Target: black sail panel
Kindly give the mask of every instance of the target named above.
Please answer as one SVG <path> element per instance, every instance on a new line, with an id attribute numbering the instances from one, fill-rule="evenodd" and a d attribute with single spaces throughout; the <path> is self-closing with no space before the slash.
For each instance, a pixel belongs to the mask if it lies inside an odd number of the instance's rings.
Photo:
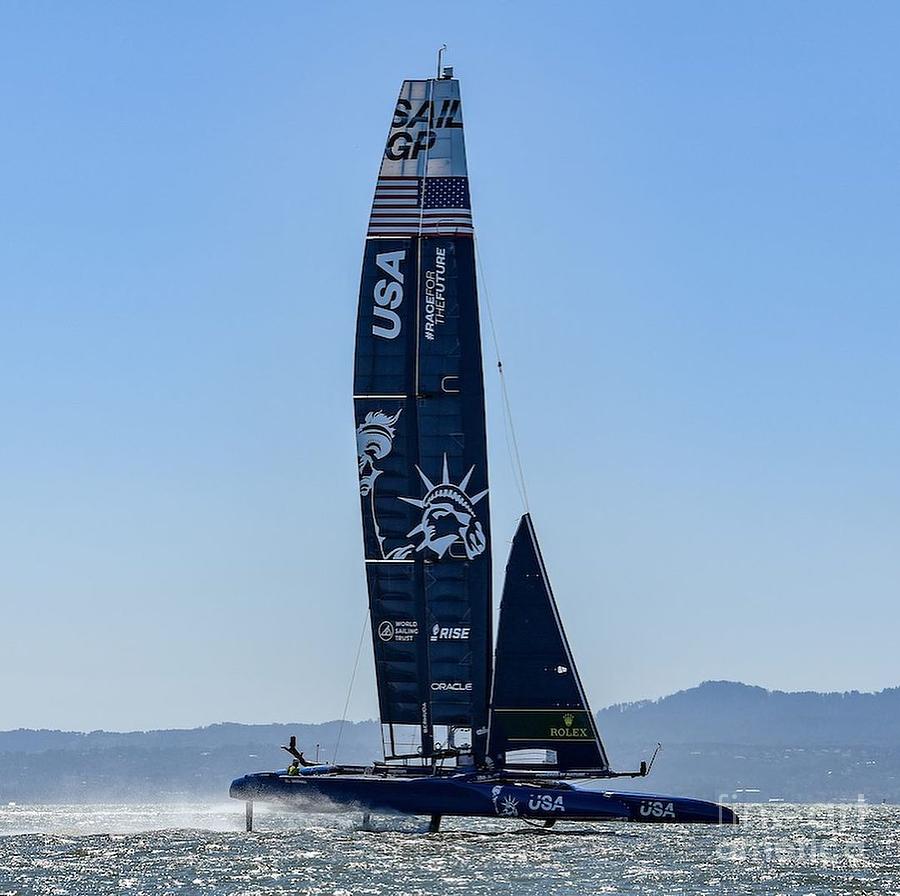
<path id="1" fill-rule="evenodd" d="M 421 540 L 417 548 L 425 557 L 425 592 L 429 631 L 429 661 L 433 723 L 473 727 L 473 733 L 486 729 L 491 645 L 489 519 L 484 400 L 473 244 L 471 238 L 434 237 L 421 240 L 422 269 L 420 307 L 422 311 L 419 357 L 419 465 L 423 491 Z"/>
<path id="2" fill-rule="evenodd" d="M 555 766 L 562 770 L 585 769 L 603 771 L 609 768 L 608 760 L 571 654 L 529 514 L 522 517 L 511 547 L 502 596 L 495 663 L 490 730 L 489 754 L 497 765 L 511 765 L 505 755 L 513 750 L 541 749 L 555 752 Z"/>
<path id="3" fill-rule="evenodd" d="M 422 683 L 427 670 L 420 648 L 425 621 L 421 598 L 422 571 L 412 558 L 408 534 L 415 524 L 413 509 L 395 498 L 419 487 L 415 467 L 418 457 L 415 388 L 415 295 L 417 280 L 417 247 L 412 239 L 368 240 L 363 261 L 357 331 L 354 388 L 360 500 L 380 713 L 383 721 L 396 724 L 422 724 L 422 703 L 428 698 Z"/>
<path id="4" fill-rule="evenodd" d="M 491 600 L 490 541 L 484 395 L 472 222 L 458 81 L 442 79 L 404 82 L 393 117 L 376 188 L 365 248 L 358 314 L 354 392 L 363 531 L 381 722 L 420 725 L 422 754 L 431 752 L 434 725 L 471 729 L 475 760 L 484 758 L 491 679 Z"/>

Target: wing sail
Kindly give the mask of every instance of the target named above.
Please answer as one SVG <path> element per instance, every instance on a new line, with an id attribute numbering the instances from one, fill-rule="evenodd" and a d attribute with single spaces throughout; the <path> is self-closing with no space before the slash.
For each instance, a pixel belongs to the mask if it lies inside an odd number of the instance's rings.
<path id="1" fill-rule="evenodd" d="M 458 80 L 450 79 L 404 81 L 395 110 L 376 186 L 365 246 L 357 325 L 354 394 L 364 545 L 381 719 L 385 725 L 417 725 L 419 730 L 418 750 L 426 757 L 434 752 L 434 728 L 471 729 L 471 748 L 477 760 L 485 753 L 491 658 L 490 537 L 484 395 L 472 221 Z M 392 728 L 390 754 L 396 753 Z"/>

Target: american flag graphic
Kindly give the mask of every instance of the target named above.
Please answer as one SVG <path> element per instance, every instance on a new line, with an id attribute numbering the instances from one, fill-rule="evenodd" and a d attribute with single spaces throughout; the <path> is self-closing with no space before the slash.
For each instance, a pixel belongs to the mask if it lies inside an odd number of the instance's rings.
<path id="1" fill-rule="evenodd" d="M 368 237 L 379 236 L 452 235 L 473 234 L 468 178 L 463 176 L 425 178 L 394 176 L 378 178 L 368 231 Z"/>

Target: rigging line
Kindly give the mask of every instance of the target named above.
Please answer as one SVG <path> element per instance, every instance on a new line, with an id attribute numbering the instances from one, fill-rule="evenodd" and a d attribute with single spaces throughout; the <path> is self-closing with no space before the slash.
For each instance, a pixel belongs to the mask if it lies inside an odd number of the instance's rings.
<path id="1" fill-rule="evenodd" d="M 368 625 L 369 617 L 368 607 L 365 612 L 362 629 L 361 631 L 352 673 L 341 718 L 334 754 L 333 765 L 336 765 L 350 700 L 357 672 L 364 639 Z"/>
<path id="2" fill-rule="evenodd" d="M 477 239 L 473 236 L 475 255 L 483 294 L 485 301 L 501 387 L 501 392 L 504 410 L 504 429 L 510 461 L 517 489 L 525 511 L 530 512 L 525 479 L 512 412 L 506 380 L 503 367 L 488 284 Z"/>
<path id="3" fill-rule="evenodd" d="M 521 463 L 518 459 L 518 451 L 504 375 L 495 324 L 492 305 L 482 262 L 477 243 L 473 235 L 477 263 L 488 315 L 500 382 L 503 407 L 504 434 L 508 458 L 514 482 L 524 509 L 528 510 L 527 495 L 524 488 L 524 477 L 522 471 Z"/>
<path id="4" fill-rule="evenodd" d="M 421 242 L 424 216 L 427 185 L 430 144 L 430 140 L 426 139 L 424 155 L 422 186 L 422 192 L 419 210 L 420 214 L 418 228 L 418 237 Z M 434 133 L 433 129 L 434 112 L 433 103 L 435 79 L 428 79 L 428 125 L 430 133 Z"/>

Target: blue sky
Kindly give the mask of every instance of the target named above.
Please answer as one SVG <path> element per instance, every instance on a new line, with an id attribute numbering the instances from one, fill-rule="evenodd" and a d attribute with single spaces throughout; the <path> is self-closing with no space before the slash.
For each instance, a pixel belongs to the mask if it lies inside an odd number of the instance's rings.
<path id="1" fill-rule="evenodd" d="M 900 625 L 900 351 L 900 137 L 896 40 L 900 11 L 893 3 L 741 3 L 429 4 L 407 9 L 367 3 L 5 4 L 0 7 L 0 503 L 0 593 L 5 621 L 0 727 L 146 728 L 221 721 L 316 720 L 340 716 L 365 610 L 350 383 L 356 295 L 367 212 L 394 99 L 402 78 L 429 75 L 441 41 L 461 80 L 479 245 L 504 358 L 536 527 L 593 705 L 668 693 L 716 677 L 788 689 L 875 689 L 900 683 L 897 636 Z M 487 371 L 496 566 L 520 511 L 507 460 L 497 382 Z M 354 719 L 376 714 L 368 642 L 349 710 Z"/>

